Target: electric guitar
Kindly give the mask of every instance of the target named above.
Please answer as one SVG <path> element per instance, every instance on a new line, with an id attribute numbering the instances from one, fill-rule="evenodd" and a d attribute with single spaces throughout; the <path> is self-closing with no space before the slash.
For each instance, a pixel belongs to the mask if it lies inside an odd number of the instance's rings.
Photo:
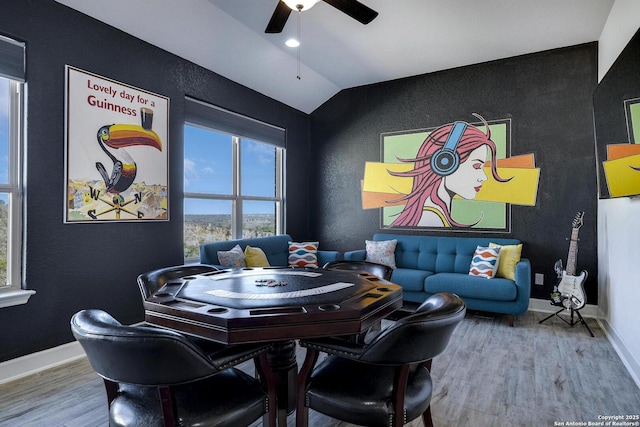
<path id="1" fill-rule="evenodd" d="M 583 224 L 584 212 L 578 212 L 575 217 L 572 223 L 572 230 L 566 269 L 562 270 L 561 260 L 556 261 L 556 272 L 561 273 L 560 281 L 557 286 L 560 296 L 562 305 L 567 309 L 578 310 L 584 307 L 586 303 L 586 297 L 584 289 L 584 283 L 588 274 L 584 269 L 579 275 L 575 276 L 576 270 L 577 246 L 579 229 Z"/>

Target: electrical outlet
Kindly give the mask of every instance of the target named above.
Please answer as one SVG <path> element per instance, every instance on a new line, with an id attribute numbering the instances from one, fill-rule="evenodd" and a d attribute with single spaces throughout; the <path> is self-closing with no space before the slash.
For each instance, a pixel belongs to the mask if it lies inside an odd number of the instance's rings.
<path id="1" fill-rule="evenodd" d="M 535 273 L 535 285 L 544 285 L 544 275 L 540 273 Z"/>

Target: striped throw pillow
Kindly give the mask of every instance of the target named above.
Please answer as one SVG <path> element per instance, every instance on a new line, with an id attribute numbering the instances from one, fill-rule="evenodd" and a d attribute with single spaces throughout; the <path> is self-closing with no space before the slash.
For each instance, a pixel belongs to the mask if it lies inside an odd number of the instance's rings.
<path id="1" fill-rule="evenodd" d="M 318 263 L 317 254 L 319 242 L 289 242 L 288 265 L 294 267 L 318 267 Z"/>
<path id="2" fill-rule="evenodd" d="M 472 258 L 469 273 L 469 275 L 490 279 L 494 278 L 498 267 L 501 247 L 487 247 L 477 246 L 476 250 Z"/>

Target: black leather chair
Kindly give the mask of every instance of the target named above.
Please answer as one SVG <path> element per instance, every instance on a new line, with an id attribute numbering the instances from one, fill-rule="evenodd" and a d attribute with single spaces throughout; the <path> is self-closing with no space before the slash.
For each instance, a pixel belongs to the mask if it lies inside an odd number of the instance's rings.
<path id="1" fill-rule="evenodd" d="M 136 278 L 143 302 L 150 296 L 162 289 L 168 292 L 177 292 L 184 282 L 176 280 L 184 277 L 202 274 L 213 273 L 221 270 L 209 265 L 199 264 L 190 264 L 188 265 L 182 265 L 165 267 L 157 269 L 141 274 Z M 193 336 L 186 336 L 190 341 L 199 346 L 206 354 L 218 352 L 221 346 L 213 341 L 203 339 Z"/>
<path id="2" fill-rule="evenodd" d="M 111 426 L 246 426 L 268 413 L 266 424 L 275 427 L 276 421 L 275 381 L 267 363 L 266 351 L 270 345 L 258 345 L 220 346 L 220 351 L 206 356 L 200 348 L 176 332 L 143 326 L 124 326 L 106 312 L 94 309 L 77 312 L 71 319 L 71 327 L 73 334 L 83 347 L 93 368 L 104 380 L 107 393 Z M 256 368 L 263 382 L 233 367 L 237 364 L 252 359 L 256 360 Z"/>
<path id="3" fill-rule="evenodd" d="M 363 343 L 356 343 L 338 338 L 325 338 L 299 341 L 301 345 L 307 348 L 307 354 L 298 379 L 297 427 L 308 426 L 308 412 L 310 408 L 336 419 L 350 423 L 369 427 L 400 426 L 422 415 L 424 426 L 432 426 L 430 403 L 433 388 L 430 372 L 432 358 L 444 351 L 457 324 L 465 317 L 466 304 L 457 295 L 441 293 L 430 297 L 413 313 L 383 329 Z M 326 352 L 329 356 L 314 369 L 319 352 Z"/>
<path id="4" fill-rule="evenodd" d="M 147 298 L 172 281 L 183 277 L 214 272 L 219 270 L 213 266 L 201 264 L 192 264 L 190 265 L 183 265 L 166 267 L 150 271 L 142 274 L 138 276 L 137 281 L 143 299 Z"/>
<path id="5" fill-rule="evenodd" d="M 385 280 L 390 280 L 393 272 L 393 269 L 389 266 L 377 263 L 367 261 L 345 260 L 340 260 L 336 261 L 332 261 L 325 264 L 323 268 L 328 269 L 347 270 L 362 273 L 369 273 Z"/>

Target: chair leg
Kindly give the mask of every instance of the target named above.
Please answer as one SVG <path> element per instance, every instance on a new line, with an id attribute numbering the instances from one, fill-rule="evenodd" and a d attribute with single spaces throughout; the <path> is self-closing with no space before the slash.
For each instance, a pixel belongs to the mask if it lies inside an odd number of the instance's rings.
<path id="1" fill-rule="evenodd" d="M 177 420 L 176 416 L 175 409 L 172 392 L 170 387 L 159 387 L 158 390 L 161 402 L 164 423 L 164 427 L 174 427 L 177 425 L 176 420 Z"/>
<path id="2" fill-rule="evenodd" d="M 422 415 L 424 427 L 433 427 L 433 423 L 431 414 L 431 410 L 430 405 Z"/>
<path id="3" fill-rule="evenodd" d="M 507 317 L 508 323 L 510 327 L 514 327 L 514 315 L 512 314 L 507 314 Z"/>
<path id="4" fill-rule="evenodd" d="M 105 379 L 104 378 L 104 382 L 107 396 L 108 404 L 108 408 L 110 408 L 112 402 L 115 398 L 117 396 L 118 390 L 118 384 L 115 382 Z"/>
<path id="5" fill-rule="evenodd" d="M 395 415 L 392 423 L 394 427 L 402 427 L 405 423 L 405 418 L 404 405 L 406 389 L 408 378 L 410 365 L 406 364 L 396 368 L 396 375 L 394 382 L 392 397 Z"/>

